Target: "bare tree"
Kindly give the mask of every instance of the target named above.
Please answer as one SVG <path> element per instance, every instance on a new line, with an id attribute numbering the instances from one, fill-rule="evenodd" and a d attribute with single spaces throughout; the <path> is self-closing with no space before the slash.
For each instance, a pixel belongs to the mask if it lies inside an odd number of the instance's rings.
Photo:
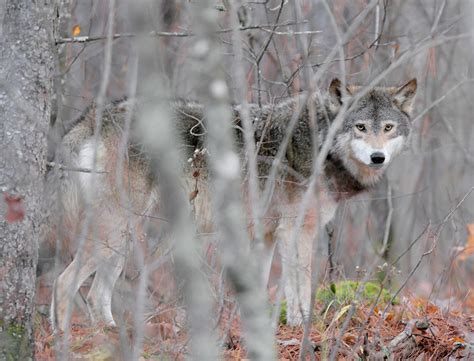
<path id="1" fill-rule="evenodd" d="M 51 109 L 53 64 L 52 31 L 51 27 L 53 10 L 52 2 L 10 1 L 0 3 L 0 52 L 0 188 L 4 213 L 0 223 L 0 359 L 30 359 L 33 354 L 33 336 L 32 323 L 34 312 L 34 304 L 38 240 L 45 214 L 42 204 L 43 186 L 43 178 L 46 167 L 46 137 L 48 130 Z"/>

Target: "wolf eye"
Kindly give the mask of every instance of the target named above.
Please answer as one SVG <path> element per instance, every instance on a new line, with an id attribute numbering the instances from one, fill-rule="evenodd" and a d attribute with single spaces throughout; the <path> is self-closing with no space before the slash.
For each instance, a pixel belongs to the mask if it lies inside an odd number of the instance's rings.
<path id="1" fill-rule="evenodd" d="M 358 130 L 362 132 L 365 132 L 366 130 L 366 126 L 363 124 L 359 124 L 361 123 L 355 125 Z"/>
<path id="2" fill-rule="evenodd" d="M 393 129 L 393 125 L 391 124 L 387 124 L 386 126 L 385 124 L 384 131 L 387 132 L 388 132 Z"/>

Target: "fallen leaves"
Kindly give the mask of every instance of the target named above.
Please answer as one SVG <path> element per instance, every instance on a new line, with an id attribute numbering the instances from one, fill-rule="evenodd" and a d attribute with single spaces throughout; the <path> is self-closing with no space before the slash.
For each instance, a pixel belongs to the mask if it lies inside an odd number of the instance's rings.
<path id="1" fill-rule="evenodd" d="M 465 340 L 462 338 L 457 336 L 457 337 L 452 338 L 451 341 L 453 345 L 458 342 L 459 343 L 465 343 Z"/>
<path id="2" fill-rule="evenodd" d="M 369 359 L 383 359 L 382 355 L 390 354 L 393 359 L 425 359 L 444 359 L 448 357 L 464 357 L 466 341 L 463 335 L 472 331 L 466 323 L 469 317 L 459 311 L 442 309 L 432 302 L 421 298 L 405 298 L 401 304 L 392 306 L 389 311 L 384 313 L 376 307 L 370 313 L 371 307 L 362 303 L 356 305 L 356 311 L 343 335 L 342 333 L 337 360 L 346 360 L 357 359 L 357 355 L 364 354 Z M 316 359 L 323 359 L 334 346 L 341 330 L 342 322 L 330 322 L 331 327 L 327 327 L 327 323 L 316 321 L 325 305 L 317 304 L 315 312 L 315 319 L 310 336 L 310 340 L 315 353 Z M 303 332 L 302 327 L 292 327 L 281 324 L 278 329 L 277 336 L 277 341 L 279 352 L 279 359 L 290 360 L 298 360 Z M 348 305 L 329 310 L 325 316 L 329 320 L 344 319 L 348 309 Z M 238 360 L 245 355 L 240 344 L 235 342 L 233 348 L 225 352 L 226 360 Z"/>
<path id="3" fill-rule="evenodd" d="M 360 302 L 355 305 L 356 309 L 346 329 L 342 328 L 349 309 L 348 305 L 326 309 L 323 302 L 319 302 L 315 305 L 314 320 L 310 335 L 311 349 L 317 360 L 328 356 L 339 337 L 338 360 L 352 360 L 363 356 L 367 359 L 378 359 L 388 352 L 393 359 L 440 359 L 469 357 L 471 339 L 468 336 L 474 332 L 474 319 L 458 310 L 448 309 L 422 298 L 412 297 L 404 297 L 399 304 L 390 306 L 388 310 Z M 91 327 L 86 318 L 75 315 L 72 320 L 73 326 L 70 335 L 70 352 L 73 359 L 107 360 L 122 360 L 123 339 L 117 328 Z M 144 326 L 142 360 L 155 359 L 184 359 L 187 354 L 188 335 L 184 329 L 174 327 L 172 311 L 150 319 Z M 224 309 L 219 328 L 223 346 L 222 360 L 244 360 L 247 356 L 242 342 L 239 317 L 230 311 L 236 305 L 230 302 Z M 293 327 L 279 324 L 276 336 L 279 358 L 283 360 L 295 360 L 299 358 L 301 341 L 303 336 L 303 327 Z M 43 314 L 35 327 L 36 341 L 36 354 L 38 360 L 55 360 L 55 339 L 52 335 L 47 318 Z M 125 326 L 127 343 L 132 346 L 135 338 L 131 322 Z"/>

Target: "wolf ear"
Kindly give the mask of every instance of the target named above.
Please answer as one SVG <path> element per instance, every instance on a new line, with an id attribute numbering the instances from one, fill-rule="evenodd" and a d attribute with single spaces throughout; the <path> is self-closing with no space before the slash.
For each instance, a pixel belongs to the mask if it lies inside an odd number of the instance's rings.
<path id="1" fill-rule="evenodd" d="M 336 78 L 331 81 L 328 91 L 330 97 L 331 103 L 331 109 L 334 113 L 338 111 L 343 102 L 343 99 L 344 95 L 351 95 L 351 93 L 348 87 L 345 88 L 345 92 L 343 94 L 343 87 L 341 81 Z"/>
<path id="2" fill-rule="evenodd" d="M 342 91 L 342 85 L 341 81 L 337 78 L 336 78 L 331 81 L 329 88 L 329 95 L 331 96 L 331 100 L 332 100 L 340 105 L 342 105 L 343 95 L 344 95 Z M 346 87 L 346 93 L 350 95 L 350 90 Z"/>
<path id="3" fill-rule="evenodd" d="M 417 80 L 418 79 L 414 78 L 395 90 L 392 97 L 395 104 L 399 109 L 408 114 L 411 114 L 413 102 L 416 93 L 417 87 Z"/>

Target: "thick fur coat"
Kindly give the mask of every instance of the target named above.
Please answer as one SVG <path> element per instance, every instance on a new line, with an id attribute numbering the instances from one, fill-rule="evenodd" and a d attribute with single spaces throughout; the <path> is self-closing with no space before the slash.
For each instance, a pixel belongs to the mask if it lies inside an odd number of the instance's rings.
<path id="1" fill-rule="evenodd" d="M 279 244 L 285 280 L 284 291 L 287 302 L 287 319 L 290 324 L 299 324 L 309 312 L 311 281 L 311 248 L 318 229 L 317 219 L 322 226 L 332 219 L 339 202 L 366 190 L 379 181 L 392 160 L 405 147 L 411 131 L 410 114 L 417 85 L 414 79 L 400 87 L 376 88 L 370 90 L 352 105 L 334 139 L 318 182 L 318 187 L 310 192 L 310 207 L 306 212 L 296 245 L 291 243 L 296 217 L 312 171 L 314 147 L 320 147 L 326 139 L 330 125 L 340 110 L 343 102 L 352 102 L 353 96 L 362 89 L 357 86 L 342 87 L 340 80 L 334 80 L 327 91 L 310 96 L 298 95 L 276 104 L 268 104 L 260 107 L 255 104 L 249 105 L 258 155 L 258 170 L 261 187 L 265 186 L 273 161 L 281 146 L 294 116 L 297 119 L 277 174 L 275 189 L 264 216 L 272 221 L 263 222 L 267 249 L 263 270 L 268 274 L 275 245 Z M 62 330 L 66 325 L 66 314 L 72 298 L 84 281 L 94 273 L 94 279 L 87 298 L 92 319 L 114 325 L 111 302 L 114 285 L 123 269 L 132 231 L 136 237 L 143 237 L 142 215 L 153 209 L 159 209 L 160 194 L 146 154 L 143 150 L 132 119 L 130 135 L 124 139 L 124 129 L 130 110 L 135 118 L 140 116 L 139 108 L 130 109 L 126 100 L 112 103 L 105 108 L 101 119 L 100 134 L 96 135 L 96 109 L 93 105 L 68 130 L 59 149 L 60 162 L 68 169 L 75 168 L 80 171 L 52 170 L 49 175 L 50 183 L 59 194 L 62 212 L 61 223 L 52 226 L 47 237 L 70 241 L 70 250 L 81 243 L 80 251 L 55 282 L 51 313 L 53 325 Z M 183 154 L 183 183 L 190 196 L 199 230 L 212 229 L 212 216 L 204 150 L 205 146 L 204 107 L 194 102 L 178 100 L 170 102 L 174 122 Z M 243 148 L 243 138 L 239 106 L 233 106 L 236 147 Z M 85 225 L 86 206 L 92 208 L 94 216 L 90 225 Z M 94 175 L 87 171 L 94 167 L 98 172 Z M 199 176 L 194 172 L 199 168 Z"/>

